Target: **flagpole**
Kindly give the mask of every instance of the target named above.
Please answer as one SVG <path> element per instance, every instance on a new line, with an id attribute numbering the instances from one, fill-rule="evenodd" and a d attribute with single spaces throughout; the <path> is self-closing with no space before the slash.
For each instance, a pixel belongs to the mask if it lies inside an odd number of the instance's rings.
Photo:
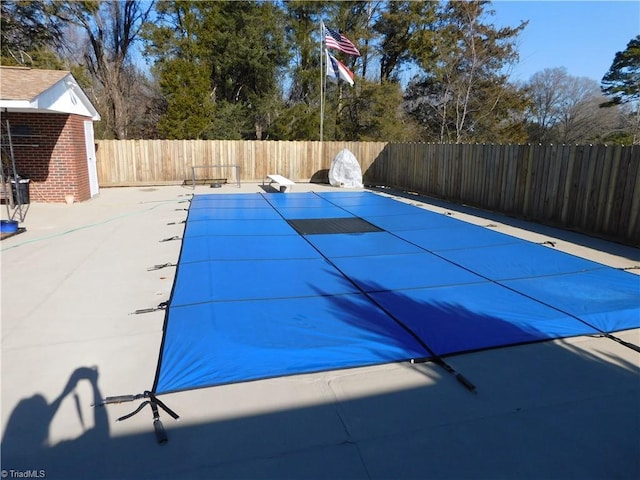
<path id="1" fill-rule="evenodd" d="M 324 141 L 323 140 L 323 131 L 324 109 L 324 90 L 323 67 L 323 32 L 323 23 L 321 19 L 320 24 L 320 117 L 320 142 Z"/>
<path id="2" fill-rule="evenodd" d="M 324 27 L 322 19 L 320 22 L 320 98 L 320 116 L 321 114 L 320 123 L 320 134 L 319 157 L 320 163 L 322 166 L 324 162 L 323 153 L 323 132 L 324 110 L 324 81 L 323 70 L 324 54 L 323 43 Z"/>

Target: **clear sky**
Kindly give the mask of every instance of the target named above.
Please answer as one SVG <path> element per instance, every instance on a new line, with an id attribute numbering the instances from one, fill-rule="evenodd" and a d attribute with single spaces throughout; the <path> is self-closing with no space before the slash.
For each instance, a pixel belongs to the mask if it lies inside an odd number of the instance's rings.
<path id="1" fill-rule="evenodd" d="M 512 80 L 527 81 L 535 73 L 548 68 L 565 67 L 570 76 L 591 78 L 599 83 L 610 67 L 617 51 L 624 51 L 630 39 L 640 34 L 640 0 L 617 1 L 613 0 L 580 0 L 568 1 L 546 0 L 494 0 L 491 7 L 496 13 L 491 19 L 496 27 L 509 26 L 517 26 L 521 20 L 529 20 L 529 24 L 519 36 L 518 45 L 520 61 L 513 71 Z"/>

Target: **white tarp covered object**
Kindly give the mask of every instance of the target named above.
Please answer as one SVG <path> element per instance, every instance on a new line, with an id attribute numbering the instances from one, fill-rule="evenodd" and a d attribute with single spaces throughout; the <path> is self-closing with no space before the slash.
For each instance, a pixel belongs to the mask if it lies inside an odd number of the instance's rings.
<path id="1" fill-rule="evenodd" d="M 332 186 L 336 186 L 350 188 L 363 188 L 362 177 L 362 170 L 354 154 L 345 148 L 337 154 L 332 163 L 328 174 L 329 182 Z"/>

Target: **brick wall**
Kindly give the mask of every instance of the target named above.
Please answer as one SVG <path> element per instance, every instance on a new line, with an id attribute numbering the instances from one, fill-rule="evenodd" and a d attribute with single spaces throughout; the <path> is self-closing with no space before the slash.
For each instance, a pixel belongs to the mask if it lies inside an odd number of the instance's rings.
<path id="1" fill-rule="evenodd" d="M 31 202 L 65 202 L 66 195 L 73 194 L 76 202 L 90 199 L 90 188 L 84 132 L 84 121 L 88 119 L 79 115 L 39 113 L 20 113 L 10 112 L 2 115 L 8 115 L 11 126 L 15 160 L 18 173 L 21 177 L 30 179 L 30 194 Z"/>

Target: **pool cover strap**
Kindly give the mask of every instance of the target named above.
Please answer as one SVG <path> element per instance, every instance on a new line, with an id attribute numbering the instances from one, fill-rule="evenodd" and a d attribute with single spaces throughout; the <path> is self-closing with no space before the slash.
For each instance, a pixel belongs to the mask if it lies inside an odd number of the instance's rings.
<path id="1" fill-rule="evenodd" d="M 603 337 L 610 339 L 618 343 L 639 353 L 640 353 L 640 346 L 634 344 L 623 340 L 620 338 L 610 334 L 604 334 Z"/>
<path id="2" fill-rule="evenodd" d="M 121 403 L 146 398 L 134 411 L 118 418 L 117 421 L 123 421 L 139 413 L 145 406 L 150 405 L 152 412 L 154 429 L 158 443 L 163 444 L 167 442 L 168 438 L 159 416 L 159 407 L 176 420 L 179 420 L 179 415 L 172 410 L 156 397 L 154 393 L 146 390 L 143 394 L 108 397 L 104 399 L 103 403 L 97 406 L 103 406 L 108 404 Z"/>

